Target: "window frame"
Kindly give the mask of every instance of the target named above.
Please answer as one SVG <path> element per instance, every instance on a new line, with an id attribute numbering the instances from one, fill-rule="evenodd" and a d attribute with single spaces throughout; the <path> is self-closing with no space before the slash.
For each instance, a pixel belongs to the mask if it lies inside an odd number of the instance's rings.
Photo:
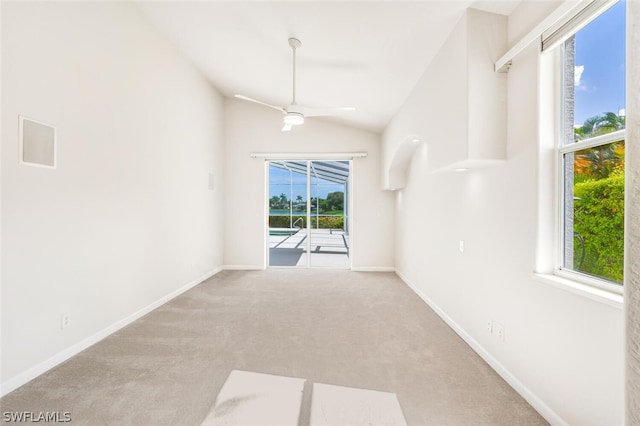
<path id="1" fill-rule="evenodd" d="M 556 100 L 558 107 L 558 120 L 556 120 L 555 145 L 556 176 L 555 181 L 557 194 L 556 249 L 556 256 L 553 274 L 558 277 L 621 296 L 624 292 L 624 285 L 610 280 L 564 267 L 565 258 L 566 204 L 566 174 L 565 155 L 587 149 L 606 145 L 615 142 L 626 141 L 626 129 L 619 130 L 567 144 L 565 131 L 566 121 L 566 93 L 565 88 L 566 74 L 566 60 L 565 41 L 576 34 L 568 34 L 558 48 L 560 57 L 556 64 L 556 76 L 559 88 Z M 598 14 L 590 19 L 589 23 L 610 8 L 606 6 Z M 618 2 L 611 2 L 611 7 Z"/>

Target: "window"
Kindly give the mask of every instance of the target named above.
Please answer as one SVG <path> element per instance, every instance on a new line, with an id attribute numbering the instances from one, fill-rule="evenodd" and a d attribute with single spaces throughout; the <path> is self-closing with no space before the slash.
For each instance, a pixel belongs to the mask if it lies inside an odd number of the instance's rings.
<path id="1" fill-rule="evenodd" d="M 560 168 L 560 251 L 559 272 L 579 281 L 584 281 L 620 292 L 623 279 L 624 232 L 625 75 L 625 1 L 618 1 L 594 18 L 588 16 L 589 23 L 567 38 L 563 42 L 562 91 L 563 117 L 558 152 Z"/>

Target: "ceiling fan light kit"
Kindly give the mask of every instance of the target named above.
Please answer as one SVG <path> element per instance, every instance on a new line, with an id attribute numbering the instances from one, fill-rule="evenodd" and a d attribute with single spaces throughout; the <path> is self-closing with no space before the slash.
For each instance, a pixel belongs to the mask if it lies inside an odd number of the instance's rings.
<path id="1" fill-rule="evenodd" d="M 286 124 L 293 125 L 300 125 L 304 123 L 304 115 L 300 113 L 296 112 L 287 112 L 285 115 L 284 119 L 284 123 Z"/>
<path id="2" fill-rule="evenodd" d="M 354 111 L 356 109 L 352 107 L 324 108 L 310 108 L 301 106 L 296 103 L 296 49 L 301 47 L 302 43 L 297 38 L 289 38 L 288 43 L 292 50 L 293 61 L 293 72 L 292 103 L 285 107 L 281 107 L 273 105 L 239 94 L 234 95 L 236 98 L 255 103 L 279 110 L 284 114 L 284 125 L 281 131 L 290 131 L 294 126 L 303 124 L 305 117 L 337 115 L 346 112 Z"/>

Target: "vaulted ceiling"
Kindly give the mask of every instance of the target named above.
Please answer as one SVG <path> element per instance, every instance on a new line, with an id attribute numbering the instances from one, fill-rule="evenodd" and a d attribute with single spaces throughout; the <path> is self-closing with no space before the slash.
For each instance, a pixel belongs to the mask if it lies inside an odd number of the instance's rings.
<path id="1" fill-rule="evenodd" d="M 353 106 L 358 110 L 335 120 L 377 132 L 383 129 L 402 104 L 467 7 L 472 7 L 507 15 L 511 13 L 520 0 L 491 1 L 364 1 L 346 1 L 245 2 L 241 1 L 167 2 L 138 2 L 141 12 L 227 97 L 240 94 L 283 107 L 292 101 L 292 56 L 287 40 L 291 36 L 300 39 L 303 45 L 297 52 L 297 100 L 299 104 L 314 107 Z"/>

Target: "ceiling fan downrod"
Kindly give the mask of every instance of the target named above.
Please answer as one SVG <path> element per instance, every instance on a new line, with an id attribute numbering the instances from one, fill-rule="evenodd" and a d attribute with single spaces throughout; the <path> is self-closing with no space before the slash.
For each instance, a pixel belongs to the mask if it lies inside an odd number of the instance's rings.
<path id="1" fill-rule="evenodd" d="M 301 41 L 295 38 L 289 38 L 288 40 L 289 44 L 292 49 L 293 57 L 293 88 L 292 105 L 296 105 L 296 49 L 302 46 Z"/>

